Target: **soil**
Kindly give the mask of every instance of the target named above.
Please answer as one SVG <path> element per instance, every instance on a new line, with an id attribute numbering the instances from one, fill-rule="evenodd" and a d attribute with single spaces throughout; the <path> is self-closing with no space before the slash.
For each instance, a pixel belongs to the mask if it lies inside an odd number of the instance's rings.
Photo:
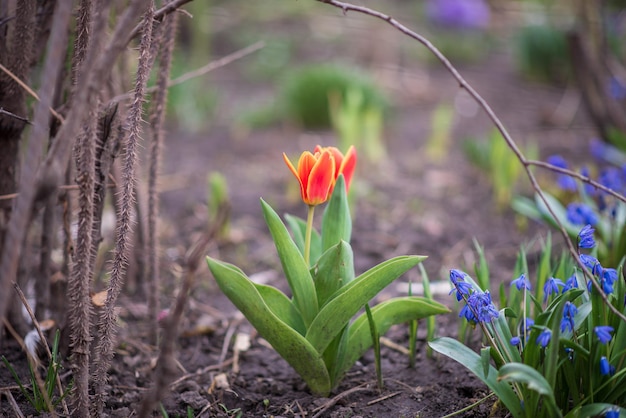
<path id="1" fill-rule="evenodd" d="M 509 208 L 497 208 L 486 176 L 467 161 L 460 142 L 469 137 L 485 138 L 493 127 L 484 113 L 475 107 L 451 76 L 437 64 L 426 64 L 405 51 L 423 48 L 419 44 L 405 40 L 379 22 L 354 17 L 343 37 L 370 25 L 385 42 L 397 42 L 402 58 L 390 64 L 384 50 L 367 51 L 358 38 L 353 58 L 372 69 L 394 103 L 385 129 L 386 158 L 374 164 L 361 157 L 355 180 L 353 244 L 357 274 L 391 257 L 404 254 L 428 255 L 423 264 L 433 283 L 437 299 L 456 310 L 453 298 L 448 296 L 447 271 L 455 267 L 471 272 L 476 259 L 474 239 L 484 247 L 495 291 L 500 282 L 510 281 L 518 249 L 525 242 L 537 242 L 548 233 L 545 227 L 531 223 L 524 226 Z M 395 326 L 387 334 L 381 351 L 384 388 L 377 389 L 373 351 L 367 351 L 328 398 L 314 397 L 291 367 L 256 333 L 219 290 L 205 265 L 197 274 L 177 344 L 180 375 L 161 405 L 170 417 L 187 416 L 188 408 L 201 417 L 439 417 L 456 412 L 488 397 L 484 402 L 458 415 L 468 417 L 505 416 L 485 386 L 458 363 L 427 352 L 425 323 L 419 323 L 417 364 L 412 369 L 402 348 L 408 345 L 407 326 Z M 210 76 L 218 95 L 219 109 L 208 130 L 193 134 L 172 125 L 165 143 L 161 202 L 162 274 L 166 287 L 164 306 L 171 302 L 178 286 L 184 254 L 207 227 L 207 175 L 211 172 L 222 172 L 228 183 L 232 207 L 229 233 L 209 246 L 208 255 L 237 264 L 249 275 L 286 291 L 273 245 L 263 221 L 258 198 L 266 199 L 280 214 L 305 215 L 293 178 L 282 162 L 282 151 L 293 157 L 319 143 L 333 145 L 335 140 L 330 132 L 302 132 L 280 125 L 238 135 L 232 128 L 232 115 L 251 102 L 266 100 L 271 93 L 267 84 L 242 77 L 245 61 L 216 71 Z M 479 62 L 459 64 L 460 72 L 487 101 L 519 142 L 538 141 L 542 157 L 559 152 L 571 158 L 593 134 L 582 109 L 569 116 L 568 128 L 552 116 L 564 99 L 564 89 L 524 81 L 515 71 L 510 50 L 497 47 Z M 146 344 L 146 297 L 122 296 L 119 341 L 110 374 L 106 412 L 113 417 L 130 417 L 150 385 L 157 348 Z M 457 111 L 448 144 L 440 144 L 444 154 L 438 159 L 427 152 L 434 108 L 441 104 L 456 106 Z M 25 415 L 35 414 L 4 367 L 0 367 L 0 390 L 10 390 Z M 315 40 L 298 52 L 312 61 L 350 49 L 342 43 L 330 53 L 323 41 Z M 420 283 L 419 271 L 412 270 L 380 294 L 375 301 L 406 293 L 409 282 Z M 17 344 L 9 340 L 1 351 L 23 377 L 27 376 L 27 365 Z M 456 313 L 437 317 L 437 336 L 456 336 L 459 322 Z M 250 347 L 234 358 L 233 340 L 239 333 L 250 337 Z M 338 11 L 320 7 L 318 19 L 343 19 Z M 2 396 L 0 416 L 13 416 L 13 410 Z M 215 54 L 231 51 L 229 41 L 217 42 Z M 481 343 L 477 330 L 468 343 L 476 349 Z M 67 372 L 61 376 L 66 384 L 71 379 Z M 532 260 L 536 246 L 528 248 Z"/>

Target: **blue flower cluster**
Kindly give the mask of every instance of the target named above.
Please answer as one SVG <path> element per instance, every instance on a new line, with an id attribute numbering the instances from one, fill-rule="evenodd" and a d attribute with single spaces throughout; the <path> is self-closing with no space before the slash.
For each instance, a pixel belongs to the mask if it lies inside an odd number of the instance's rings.
<path id="1" fill-rule="evenodd" d="M 594 276 L 598 278 L 603 290 L 607 295 L 613 293 L 613 286 L 618 277 L 617 270 L 610 268 L 604 268 L 595 257 L 585 254 L 579 254 L 579 258 L 582 264 L 590 270 Z M 551 277 L 547 279 L 543 288 L 544 292 L 544 302 L 552 295 L 557 295 L 579 287 L 576 274 L 572 274 L 565 282 L 557 278 Z M 568 301 L 564 306 L 562 319 L 560 325 L 561 332 L 573 332 L 575 328 L 575 317 L 578 312 L 576 305 Z M 582 228 L 578 235 L 578 249 L 590 249 L 596 245 L 594 238 L 594 229 L 589 224 Z M 606 344 L 611 340 L 614 329 L 610 326 L 598 326 L 593 329 L 600 344 Z M 526 275 L 522 275 L 510 283 L 519 290 L 531 290 L 531 285 Z M 552 334 L 549 329 L 544 329 L 536 339 L 536 343 L 544 348 L 549 344 Z M 509 341 L 513 345 L 518 346 L 522 340 L 518 337 L 514 337 Z M 527 318 L 526 323 L 527 333 L 533 324 L 532 320 Z M 587 285 L 590 292 L 592 291 L 592 283 L 590 280 Z"/>
<path id="2" fill-rule="evenodd" d="M 614 147 L 598 140 L 592 140 L 590 146 L 590 153 L 602 163 L 608 165 L 600 169 L 596 181 L 605 187 L 621 194 L 626 194 L 626 165 L 621 161 L 616 161 Z M 610 204 L 613 200 L 609 194 L 586 183 L 581 190 L 589 197 L 594 199 L 596 203 L 596 209 L 583 202 L 573 202 L 568 205 L 566 214 L 568 221 L 575 225 L 584 225 L 589 224 L 593 226 L 599 222 L 599 217 L 605 212 L 612 216 L 615 216 L 615 204 Z M 569 176 L 562 174 L 557 174 L 557 184 L 563 191 L 574 192 L 579 190 L 576 180 Z M 553 155 L 547 158 L 547 162 L 557 167 L 567 169 L 569 168 L 567 161 L 561 155 Z M 586 166 L 581 169 L 581 175 L 590 177 L 590 171 Z"/>
<path id="3" fill-rule="evenodd" d="M 484 322 L 488 322 L 499 317 L 499 313 L 492 301 L 489 291 L 483 292 L 474 288 L 470 283 L 464 279 L 469 276 L 466 273 L 456 269 L 450 270 L 450 280 L 454 287 L 449 294 L 455 292 L 458 301 L 465 300 L 465 305 L 459 313 L 459 317 L 464 317 L 469 322 L 473 324 Z"/>

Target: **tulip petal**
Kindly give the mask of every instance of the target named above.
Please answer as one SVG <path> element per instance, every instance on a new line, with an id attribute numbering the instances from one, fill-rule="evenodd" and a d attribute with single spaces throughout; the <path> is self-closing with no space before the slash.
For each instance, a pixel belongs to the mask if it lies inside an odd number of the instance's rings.
<path id="1" fill-rule="evenodd" d="M 346 191 L 349 191 L 351 180 L 355 170 L 357 159 L 356 152 L 354 146 L 350 146 L 346 154 L 341 161 L 338 171 L 338 173 L 343 174 L 346 184 Z"/>
<path id="2" fill-rule="evenodd" d="M 335 161 L 330 152 L 326 151 L 323 151 L 310 171 L 307 181 L 306 194 L 307 194 L 306 199 L 302 198 L 308 205 L 319 205 L 327 200 L 335 180 L 334 176 L 335 168 Z"/>

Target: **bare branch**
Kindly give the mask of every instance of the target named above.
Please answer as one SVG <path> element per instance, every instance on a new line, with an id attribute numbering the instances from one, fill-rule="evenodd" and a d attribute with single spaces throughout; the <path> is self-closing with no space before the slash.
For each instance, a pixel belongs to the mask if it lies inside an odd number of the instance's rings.
<path id="1" fill-rule="evenodd" d="M 543 191 L 531 169 L 530 164 L 508 132 L 501 121 L 488 104 L 469 84 L 449 61 L 428 39 L 409 29 L 390 16 L 369 8 L 333 0 L 316 0 L 322 3 L 328 4 L 341 9 L 345 15 L 349 11 L 357 12 L 383 20 L 401 32 L 423 44 L 443 65 L 459 84 L 461 88 L 465 89 L 484 111 L 503 137 L 508 146 L 514 153 L 523 166 L 527 176 L 533 188 L 546 207 L 556 224 L 565 241 L 568 251 L 583 272 L 586 278 L 591 281 L 596 289 L 601 295 L 603 300 L 612 312 L 622 320 L 626 322 L 626 316 L 617 310 L 609 301 L 598 282 L 584 265 L 580 261 L 576 249 L 563 225 L 548 202 Z"/>

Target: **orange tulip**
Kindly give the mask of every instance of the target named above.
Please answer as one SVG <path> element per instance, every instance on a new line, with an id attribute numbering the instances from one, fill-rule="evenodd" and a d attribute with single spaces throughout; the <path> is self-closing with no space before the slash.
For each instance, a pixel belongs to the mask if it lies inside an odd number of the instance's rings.
<path id="1" fill-rule="evenodd" d="M 354 146 L 350 146 L 345 156 L 335 147 L 322 147 L 318 144 L 313 151 L 316 153 L 324 150 L 328 150 L 332 153 L 335 160 L 335 167 L 334 180 L 338 178 L 339 174 L 343 174 L 346 185 L 346 191 L 349 191 L 350 184 L 356 167 L 356 152 Z"/>
<path id="2" fill-rule="evenodd" d="M 284 152 L 283 154 L 284 160 L 291 171 L 298 180 L 300 184 L 301 194 L 302 199 L 307 205 L 314 206 L 323 203 L 330 197 L 334 188 L 335 182 L 339 174 L 344 174 L 347 189 L 348 188 L 356 165 L 356 152 L 352 145 L 345 156 L 335 147 L 322 147 L 318 145 L 314 148 L 314 153 L 305 150 L 301 155 L 296 169 L 288 158 Z"/>
<path id="3" fill-rule="evenodd" d="M 335 179 L 334 175 L 335 171 L 335 160 L 333 155 L 328 149 L 314 154 L 308 151 L 302 153 L 298 162 L 297 171 L 284 152 L 283 155 L 285 161 L 291 171 L 296 177 L 300 183 L 301 195 L 303 201 L 310 206 L 314 206 L 325 202 L 329 197 L 334 185 Z"/>

